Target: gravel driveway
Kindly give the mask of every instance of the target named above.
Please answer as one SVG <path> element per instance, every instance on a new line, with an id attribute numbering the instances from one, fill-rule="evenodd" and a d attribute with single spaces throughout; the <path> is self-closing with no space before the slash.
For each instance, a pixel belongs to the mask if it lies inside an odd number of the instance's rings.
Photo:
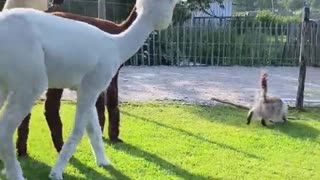
<path id="1" fill-rule="evenodd" d="M 213 105 L 216 103 L 210 99 L 214 97 L 245 105 L 250 105 L 258 92 L 259 86 L 258 82 L 261 70 L 266 70 L 269 74 L 269 94 L 275 95 L 281 97 L 290 104 L 294 104 L 294 100 L 296 96 L 298 80 L 298 68 L 294 67 L 269 67 L 263 68 L 241 67 L 175 67 L 165 66 L 143 67 L 133 67 L 129 66 L 121 69 L 119 81 L 119 91 L 120 101 L 124 102 L 169 101 L 180 101 L 190 103 Z M 306 105 L 315 104 L 320 104 L 320 68 L 310 68 L 307 69 L 307 76 L 305 92 Z M 76 100 L 75 92 L 65 90 L 63 97 L 64 100 Z"/>

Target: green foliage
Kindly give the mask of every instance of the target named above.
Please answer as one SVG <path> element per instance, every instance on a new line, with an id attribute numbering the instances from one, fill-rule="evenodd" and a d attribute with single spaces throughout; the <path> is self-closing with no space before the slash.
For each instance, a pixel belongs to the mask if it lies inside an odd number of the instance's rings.
<path id="1" fill-rule="evenodd" d="M 316 9 L 320 8 L 320 1 L 318 0 L 303 0 L 305 1 L 297 0 L 282 0 L 280 1 L 282 6 L 287 9 L 293 10 L 293 11 L 297 10 L 302 9 L 302 8 L 304 4 L 304 2 L 311 7 Z"/>
<path id="2" fill-rule="evenodd" d="M 191 11 L 200 10 L 207 9 L 209 6 L 209 4 L 214 2 L 221 3 L 224 1 L 222 0 L 199 0 L 201 1 L 197 0 L 187 0 L 187 1 L 186 5 L 188 9 L 193 10 Z"/>
<path id="3" fill-rule="evenodd" d="M 243 11 L 252 11 L 260 9 L 272 9 L 272 7 L 279 7 L 279 0 L 234 0 L 233 3 L 235 4 L 235 8 L 238 10 Z"/>
<path id="4" fill-rule="evenodd" d="M 261 10 L 263 11 L 259 11 L 256 16 L 256 19 L 260 22 L 268 24 L 286 24 L 295 23 L 299 23 L 301 20 L 299 16 L 280 16 L 275 14 L 268 10 Z"/>
<path id="5" fill-rule="evenodd" d="M 288 16 L 292 15 L 296 11 L 298 11 L 302 9 L 304 5 L 304 2 L 311 7 L 312 11 L 316 10 L 316 11 L 320 9 L 320 1 L 318 0 L 234 0 L 233 3 L 235 4 L 234 7 L 235 11 L 251 11 L 268 10 L 272 10 L 272 7 L 278 13 L 284 15 L 288 15 Z"/>
<path id="6" fill-rule="evenodd" d="M 217 3 L 221 3 L 224 1 L 222 0 L 200 0 L 202 1 L 196 0 L 187 0 L 187 2 L 183 2 L 178 4 L 174 12 L 173 23 L 175 24 L 184 22 L 191 17 L 191 13 L 194 11 L 205 11 L 205 9 L 209 8 L 210 3 L 217 2 Z"/>

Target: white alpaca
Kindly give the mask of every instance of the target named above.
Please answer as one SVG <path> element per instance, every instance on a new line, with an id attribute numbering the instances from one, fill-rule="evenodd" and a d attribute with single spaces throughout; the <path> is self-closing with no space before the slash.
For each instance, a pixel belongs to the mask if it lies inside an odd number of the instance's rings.
<path id="1" fill-rule="evenodd" d="M 33 8 L 39 10 L 44 11 L 48 9 L 49 1 L 50 0 L 7 0 L 4 5 L 2 10 L 23 7 L 26 8 L 26 7 L 31 8 Z"/>
<path id="2" fill-rule="evenodd" d="M 43 11 L 46 11 L 52 2 L 49 1 L 51 0 L 6 0 L 4 5 L 2 11 L 5 10 L 16 8 L 31 8 Z M 0 172 L 3 174 L 5 174 L 5 169 L 4 169 Z M 3 105 L 3 101 L 1 105 L 0 103 L 1 107 Z"/>
<path id="3" fill-rule="evenodd" d="M 99 126 L 95 104 L 98 95 L 106 88 L 119 67 L 138 50 L 152 31 L 167 28 L 171 21 L 174 7 L 179 0 L 137 0 L 136 4 L 138 16 L 136 20 L 128 30 L 118 35 L 111 35 L 100 30 L 93 26 L 80 22 L 54 16 L 40 11 L 29 9 L 17 9 L 7 10 L 0 13 L 0 60 L 0 106 L 7 99 L 7 105 L 3 112 L 0 123 L 0 156 L 5 165 L 7 175 L 9 179 L 22 180 L 23 174 L 19 163 L 15 157 L 12 138 L 15 130 L 22 120 L 30 111 L 36 99 L 48 88 L 69 88 L 77 91 L 77 107 L 74 127 L 71 134 L 62 149 L 55 165 L 51 170 L 50 178 L 57 180 L 63 179 L 62 174 L 70 158 L 76 150 L 77 145 L 82 138 L 85 131 L 87 131 L 97 164 L 102 167 L 110 164 L 106 158 L 102 138 L 102 134 Z"/>
<path id="4" fill-rule="evenodd" d="M 6 10 L 14 8 L 31 8 L 44 11 L 47 10 L 50 3 L 49 4 L 49 0 L 6 0 L 2 10 Z M 0 172 L 3 174 L 5 174 L 5 169 L 4 169 Z M 1 106 L 4 104 L 0 104 Z"/>

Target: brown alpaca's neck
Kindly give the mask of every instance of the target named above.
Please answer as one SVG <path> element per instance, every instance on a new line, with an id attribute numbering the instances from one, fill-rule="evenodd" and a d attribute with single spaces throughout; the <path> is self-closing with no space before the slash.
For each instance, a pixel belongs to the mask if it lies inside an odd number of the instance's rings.
<path id="1" fill-rule="evenodd" d="M 124 21 L 120 24 L 119 23 L 119 28 L 123 29 L 124 30 L 128 29 L 132 24 L 136 18 L 137 16 L 136 7 L 133 7 L 133 8 L 126 20 Z"/>

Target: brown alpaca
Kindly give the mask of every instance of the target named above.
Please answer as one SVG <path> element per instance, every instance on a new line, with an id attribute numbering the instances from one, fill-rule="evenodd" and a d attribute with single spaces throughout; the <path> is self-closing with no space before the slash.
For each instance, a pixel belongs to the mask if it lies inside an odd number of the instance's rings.
<path id="1" fill-rule="evenodd" d="M 120 114 L 118 106 L 118 76 L 121 66 L 116 74 L 113 78 L 109 86 L 106 91 L 106 104 L 105 101 L 105 92 L 101 93 L 96 103 L 96 108 L 98 113 L 99 121 L 103 133 L 105 121 L 105 103 L 107 106 L 109 121 L 109 126 L 108 130 L 109 138 L 111 142 L 123 142 L 118 138 L 119 134 Z M 48 89 L 46 96 L 47 98 L 45 104 L 45 116 L 49 127 L 51 132 L 51 136 L 55 147 L 59 153 L 63 145 L 62 126 L 61 119 L 59 113 L 60 106 L 60 102 L 63 91 L 63 89 Z M 124 22 L 120 24 L 116 24 L 112 22 L 95 18 L 87 17 L 69 13 L 61 12 L 51 12 L 51 14 L 62 17 L 79 21 L 85 22 L 94 26 L 106 32 L 113 34 L 119 34 L 128 28 L 133 22 L 136 18 L 137 14 L 134 7 L 133 9 L 128 17 Z M 27 154 L 27 141 L 29 130 L 29 123 L 31 114 L 25 117 L 18 129 L 18 137 L 16 145 L 19 157 Z M 49 9 L 47 12 L 51 11 Z"/>

